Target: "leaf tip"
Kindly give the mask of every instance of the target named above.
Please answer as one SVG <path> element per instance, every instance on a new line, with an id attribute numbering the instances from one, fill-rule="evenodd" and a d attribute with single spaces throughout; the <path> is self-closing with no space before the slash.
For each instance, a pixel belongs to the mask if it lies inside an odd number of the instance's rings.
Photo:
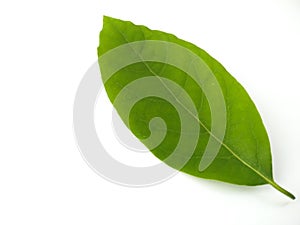
<path id="1" fill-rule="evenodd" d="M 106 15 L 103 15 L 103 23 L 107 22 L 111 22 L 113 21 L 120 20 Z"/>

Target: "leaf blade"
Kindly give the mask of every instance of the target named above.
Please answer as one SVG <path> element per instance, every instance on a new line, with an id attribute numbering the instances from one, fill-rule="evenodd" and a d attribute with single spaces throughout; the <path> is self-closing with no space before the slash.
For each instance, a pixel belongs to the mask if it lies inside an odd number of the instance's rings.
<path id="1" fill-rule="evenodd" d="M 112 49 L 127 43 L 132 43 L 145 40 L 156 40 L 172 42 L 187 48 L 199 56 L 209 67 L 213 72 L 225 97 L 227 114 L 227 125 L 226 134 L 224 140 L 219 140 L 211 131 L 211 113 L 206 96 L 198 90 L 197 94 L 200 94 L 200 98 L 192 94 L 196 104 L 204 100 L 204 106 L 197 108 L 199 115 L 195 118 L 204 131 L 200 132 L 201 139 L 197 146 L 197 150 L 192 157 L 181 170 L 189 174 L 203 178 L 214 179 L 236 184 L 253 185 L 259 185 L 268 183 L 280 191 L 292 198 L 294 196 L 283 189 L 276 184 L 273 179 L 271 154 L 269 140 L 261 118 L 252 100 L 244 89 L 225 69 L 220 63 L 210 56 L 203 50 L 192 44 L 177 38 L 173 35 L 158 31 L 153 31 L 143 26 L 138 26 L 128 22 L 115 19 L 108 17 L 104 17 L 104 26 L 100 36 L 100 45 L 98 49 L 98 56 L 100 57 Z M 142 60 L 142 63 L 134 66 L 130 66 L 117 72 L 105 85 L 106 90 L 111 101 L 114 103 L 114 99 L 120 91 L 129 83 L 130 79 L 137 79 L 146 76 L 167 77 L 176 81 L 186 90 L 193 86 L 193 81 L 189 79 L 187 75 L 169 65 L 150 62 Z M 195 167 L 195 165 L 201 165 L 200 157 L 202 159 L 205 152 L 203 147 L 209 140 L 212 135 L 222 146 L 221 150 L 214 161 L 206 170 L 202 171 Z M 136 118 L 131 119 L 131 126 L 127 124 L 132 131 L 141 140 L 144 134 L 145 124 L 140 124 L 141 116 L 136 113 Z M 163 151 L 169 147 L 167 144 L 159 148 L 152 149 L 153 154 L 162 160 L 170 153 Z M 170 71 L 178 76 L 171 77 L 166 74 Z M 143 72 L 135 77 L 132 74 L 139 70 Z M 104 65 L 100 63 L 101 71 L 105 69 Z M 184 77 L 184 82 L 181 81 L 178 77 Z M 122 114 L 121 109 L 118 114 Z M 174 142 L 174 138 L 169 140 Z M 115 87 L 119 84 L 119 88 Z"/>

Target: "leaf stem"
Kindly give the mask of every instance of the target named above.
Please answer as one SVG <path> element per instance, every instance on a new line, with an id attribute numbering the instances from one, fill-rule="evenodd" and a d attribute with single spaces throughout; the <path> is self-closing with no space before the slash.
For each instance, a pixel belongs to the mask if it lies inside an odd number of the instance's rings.
<path id="1" fill-rule="evenodd" d="M 279 191 L 290 198 L 294 200 L 295 198 L 295 196 L 280 186 L 272 179 L 270 179 L 263 174 L 259 171 L 257 170 L 249 164 L 243 160 L 224 143 L 222 143 L 225 148 L 233 155 L 242 163 L 250 169 L 254 171 L 256 173 L 263 179 L 277 190 Z M 216 140 L 218 141 L 217 137 Z"/>
<path id="2" fill-rule="evenodd" d="M 283 188 L 273 181 L 272 181 L 268 183 L 274 187 L 274 188 L 287 196 L 292 199 L 295 200 L 296 198 L 294 195 Z"/>
<path id="3" fill-rule="evenodd" d="M 252 170 L 256 173 L 263 179 L 277 190 L 279 191 L 290 198 L 294 200 L 295 198 L 295 196 L 283 188 L 273 181 L 273 179 L 270 179 L 263 174 L 259 171 L 254 168 L 249 164 L 243 160 L 234 152 L 225 144 L 223 142 L 223 146 L 232 154 L 242 163 L 246 166 Z"/>

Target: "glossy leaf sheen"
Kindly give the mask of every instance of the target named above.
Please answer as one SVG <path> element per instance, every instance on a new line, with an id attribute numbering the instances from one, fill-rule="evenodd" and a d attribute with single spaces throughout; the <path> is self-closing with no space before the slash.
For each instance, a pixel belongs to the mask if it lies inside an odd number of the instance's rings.
<path id="1" fill-rule="evenodd" d="M 209 167 L 203 171 L 199 171 L 199 164 L 210 136 L 211 122 L 211 113 L 209 103 L 202 89 L 183 71 L 173 66 L 157 62 L 141 62 L 130 65 L 118 71 L 105 82 L 105 88 L 112 103 L 116 97 L 124 87 L 134 80 L 149 76 L 157 76 L 171 80 L 175 82 L 186 91 L 197 108 L 199 121 L 201 121 L 199 138 L 196 149 L 193 155 L 180 171 L 202 178 L 213 179 L 235 184 L 246 185 L 257 185 L 270 184 L 277 189 L 292 198 L 295 197 L 274 182 L 272 172 L 272 163 L 269 139 L 261 118 L 253 102 L 245 90 L 237 80 L 229 74 L 223 66 L 202 49 L 171 34 L 149 29 L 144 26 L 137 26 L 130 22 L 104 17 L 104 24 L 100 36 L 100 45 L 98 49 L 99 58 L 110 50 L 127 43 L 146 40 L 157 40 L 175 43 L 190 50 L 201 58 L 208 66 L 217 80 L 222 90 L 226 106 L 226 132 L 221 148 L 217 156 Z M 141 141 L 150 135 L 149 122 L 153 117 L 161 117 L 167 125 L 168 132 L 160 145 L 150 149 L 155 156 L 162 160 L 171 154 L 179 139 L 181 126 L 178 114 L 172 105 L 165 100 L 157 97 L 148 97 L 138 102 L 132 109 L 130 113 L 130 123 L 129 128 Z M 122 106 L 115 105 L 116 108 L 122 119 Z M 109 65 L 100 63 L 101 72 Z M 168 161 L 168 165 L 177 169 L 175 164 Z M 144 143 L 148 148 L 151 143 Z M 198 123 L 195 119 L 194 123 Z"/>

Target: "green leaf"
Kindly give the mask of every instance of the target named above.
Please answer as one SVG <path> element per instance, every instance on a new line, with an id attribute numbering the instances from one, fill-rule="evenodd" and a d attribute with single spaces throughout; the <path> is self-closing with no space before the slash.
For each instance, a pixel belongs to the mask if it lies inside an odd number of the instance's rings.
<path id="1" fill-rule="evenodd" d="M 218 180 L 230 183 L 244 185 L 257 185 L 270 184 L 278 190 L 291 198 L 296 199 L 293 195 L 275 183 L 272 173 L 272 162 L 269 139 L 261 118 L 253 102 L 243 87 L 225 69 L 222 65 L 202 49 L 171 34 L 149 29 L 144 26 L 137 26 L 132 23 L 104 16 L 104 24 L 100 36 L 100 45 L 98 49 L 98 55 L 102 78 L 107 94 L 123 121 L 138 139 L 158 158 L 173 168 L 198 177 Z"/>

